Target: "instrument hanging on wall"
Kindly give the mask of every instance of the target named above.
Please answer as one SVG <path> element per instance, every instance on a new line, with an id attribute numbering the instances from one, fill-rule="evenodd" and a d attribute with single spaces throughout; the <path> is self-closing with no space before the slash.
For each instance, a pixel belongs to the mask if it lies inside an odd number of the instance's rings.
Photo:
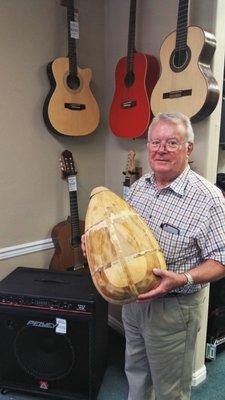
<path id="1" fill-rule="evenodd" d="M 159 75 L 159 67 L 157 59 L 153 56 L 137 52 L 135 48 L 135 33 L 136 11 L 136 0 L 130 0 L 130 7 L 129 26 L 128 45 L 127 56 L 120 59 L 116 67 L 115 76 L 115 83 L 116 87 L 109 114 L 109 122 L 111 130 L 116 136 L 128 139 L 133 138 L 137 138 L 145 135 L 152 116 L 149 101 L 151 93 Z"/>
<path id="2" fill-rule="evenodd" d="M 104 187 L 99 187 L 92 190 L 85 220 L 85 224 L 86 248 L 88 263 L 93 281 L 98 291 L 107 301 L 117 304 L 123 304 L 133 302 L 137 299 L 138 295 L 154 288 L 160 283 L 160 278 L 156 277 L 152 271 L 154 267 L 166 269 L 164 257 L 158 244 L 147 224 L 145 222 L 128 203 L 111 191 Z"/>
<path id="3" fill-rule="evenodd" d="M 69 136 L 81 136 L 90 134 L 98 127 L 100 117 L 98 105 L 90 89 L 90 84 L 92 73 L 90 68 L 82 69 L 77 66 L 76 44 L 76 40 L 79 36 L 78 13 L 74 8 L 73 0 L 67 0 L 67 17 L 68 39 L 68 57 L 60 57 L 49 63 L 47 67 L 47 71 L 51 86 L 50 91 L 45 101 L 43 109 L 43 114 L 44 120 L 49 130 L 53 132 Z"/>
<path id="4" fill-rule="evenodd" d="M 177 29 L 166 37 L 160 49 L 160 58 L 162 69 L 161 75 L 153 90 L 151 98 L 151 106 L 152 112 L 156 115 L 160 112 L 180 112 L 188 116 L 194 122 L 199 121 L 208 116 L 212 113 L 216 106 L 219 98 L 219 91 L 217 81 L 213 76 L 210 67 L 210 63 L 216 48 L 216 40 L 214 35 L 205 31 L 197 26 L 188 26 L 188 12 L 189 0 L 179 0 L 177 24 Z"/>
<path id="5" fill-rule="evenodd" d="M 136 154 L 135 150 L 130 150 L 128 154 L 128 156 L 126 166 L 126 170 L 122 173 L 126 176 L 125 177 L 123 184 L 123 198 L 127 198 L 126 197 L 129 191 L 130 186 L 134 183 L 136 174 L 135 158 Z"/>
<path id="6" fill-rule="evenodd" d="M 84 223 L 79 222 L 77 195 L 77 185 L 76 176 L 77 172 L 75 169 L 72 153 L 66 149 L 61 156 L 61 164 L 62 178 L 67 179 L 70 199 L 70 217 L 65 221 L 60 222 L 53 228 L 51 236 L 55 247 L 55 253 L 54 253 L 50 263 L 49 269 L 59 271 L 64 271 L 71 270 L 76 271 L 85 268 L 86 260 L 83 256 L 81 248 L 81 230 L 83 233 Z"/>
<path id="7" fill-rule="evenodd" d="M 124 176 L 125 174 L 125 178 L 123 184 L 123 198 L 125 198 L 125 200 L 129 192 L 130 186 L 141 176 L 142 172 L 142 168 L 136 166 L 136 160 L 135 162 L 136 153 L 133 149 L 129 151 L 127 159 L 126 167 L 125 171 L 123 171 Z"/>

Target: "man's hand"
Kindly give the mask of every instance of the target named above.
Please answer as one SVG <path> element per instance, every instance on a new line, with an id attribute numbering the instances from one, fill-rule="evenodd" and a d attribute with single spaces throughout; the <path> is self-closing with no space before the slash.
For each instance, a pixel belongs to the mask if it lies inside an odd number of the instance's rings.
<path id="1" fill-rule="evenodd" d="M 140 302 L 151 300 L 161 297 L 162 297 L 166 294 L 172 290 L 182 286 L 186 283 L 186 277 L 182 274 L 175 273 L 171 271 L 154 268 L 153 273 L 157 276 L 161 278 L 161 281 L 159 285 L 156 289 L 153 289 L 146 293 L 139 295 L 137 301 Z"/>
<path id="2" fill-rule="evenodd" d="M 85 239 L 85 235 L 84 233 L 81 237 L 81 249 L 83 253 L 83 256 L 86 257 L 86 252 Z"/>

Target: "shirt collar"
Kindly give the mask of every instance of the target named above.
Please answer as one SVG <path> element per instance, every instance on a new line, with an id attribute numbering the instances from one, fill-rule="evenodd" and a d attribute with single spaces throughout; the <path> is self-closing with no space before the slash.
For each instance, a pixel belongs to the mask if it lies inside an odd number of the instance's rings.
<path id="1" fill-rule="evenodd" d="M 169 185 L 165 188 L 167 189 L 169 188 L 170 189 L 176 193 L 182 196 L 184 195 L 185 189 L 187 185 L 188 181 L 189 174 L 190 170 L 190 166 L 188 164 L 187 166 L 183 172 Z M 154 186 L 155 186 L 155 177 L 154 172 L 151 172 L 147 175 L 146 180 L 146 181 Z"/>

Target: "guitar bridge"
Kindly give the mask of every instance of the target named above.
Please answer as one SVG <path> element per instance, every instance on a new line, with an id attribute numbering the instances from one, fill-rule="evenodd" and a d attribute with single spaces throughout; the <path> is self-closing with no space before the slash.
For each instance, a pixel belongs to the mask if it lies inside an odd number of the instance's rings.
<path id="1" fill-rule="evenodd" d="M 185 90 L 179 90 L 163 93 L 163 99 L 171 99 L 187 96 L 191 96 L 192 94 L 192 89 L 187 89 Z"/>
<path id="2" fill-rule="evenodd" d="M 121 103 L 121 107 L 125 109 L 130 108 L 131 108 L 137 105 L 137 101 L 135 100 L 129 100 Z"/>
<path id="3" fill-rule="evenodd" d="M 86 105 L 85 104 L 73 103 L 66 103 L 64 104 L 65 108 L 76 111 L 80 111 L 86 109 Z"/>

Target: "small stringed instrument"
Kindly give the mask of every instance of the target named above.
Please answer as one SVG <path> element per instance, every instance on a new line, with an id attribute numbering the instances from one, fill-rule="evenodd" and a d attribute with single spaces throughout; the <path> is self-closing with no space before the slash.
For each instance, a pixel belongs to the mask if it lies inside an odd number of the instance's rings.
<path id="1" fill-rule="evenodd" d="M 68 37 L 68 57 L 64 57 L 58 58 L 48 64 L 47 71 L 49 77 L 51 88 L 43 107 L 43 114 L 44 120 L 49 130 L 53 132 L 69 136 L 82 136 L 92 133 L 98 126 L 100 117 L 98 105 L 89 87 L 92 74 L 91 69 L 82 69 L 77 66 L 76 44 L 77 28 L 77 22 L 75 18 L 75 13 L 73 0 L 67 0 L 67 15 Z"/>
<path id="2" fill-rule="evenodd" d="M 80 245 L 81 241 L 80 240 L 81 232 L 78 211 L 76 174 L 72 153 L 66 149 L 61 156 L 61 162 L 62 178 L 67 179 L 70 199 L 70 217 L 65 221 L 60 222 L 53 228 L 51 236 L 55 247 L 55 253 L 54 253 L 50 263 L 49 269 L 58 271 L 79 270 L 84 268 L 86 261 L 83 257 Z"/>
<path id="3" fill-rule="evenodd" d="M 126 196 L 128 193 L 130 186 L 134 183 L 137 178 L 137 174 L 135 162 L 135 158 L 136 154 L 135 150 L 130 150 L 128 154 L 128 156 L 126 166 L 126 170 L 122 173 L 126 176 L 125 177 L 123 184 L 123 198 L 126 198 Z"/>
<path id="4" fill-rule="evenodd" d="M 115 76 L 116 87 L 109 114 L 109 122 L 112 132 L 117 136 L 122 137 L 127 139 L 132 138 L 137 138 L 145 135 L 152 116 L 149 101 L 151 93 L 159 75 L 159 67 L 157 59 L 153 56 L 148 55 L 141 53 L 135 51 L 135 33 L 136 11 L 136 0 L 130 0 L 130 7 L 129 26 L 128 45 L 127 56 L 120 59 L 116 67 Z"/>
<path id="5" fill-rule="evenodd" d="M 219 97 L 219 91 L 217 82 L 213 76 L 209 64 L 215 51 L 216 45 L 216 40 L 214 35 L 205 31 L 197 26 L 188 26 L 188 12 L 189 0 L 179 0 L 177 24 L 177 29 L 165 38 L 160 50 L 160 58 L 162 69 L 161 75 L 153 90 L 151 98 L 151 108 L 155 116 L 158 112 L 181 112 L 191 118 L 192 122 L 198 121 L 210 115 L 216 107 Z"/>

